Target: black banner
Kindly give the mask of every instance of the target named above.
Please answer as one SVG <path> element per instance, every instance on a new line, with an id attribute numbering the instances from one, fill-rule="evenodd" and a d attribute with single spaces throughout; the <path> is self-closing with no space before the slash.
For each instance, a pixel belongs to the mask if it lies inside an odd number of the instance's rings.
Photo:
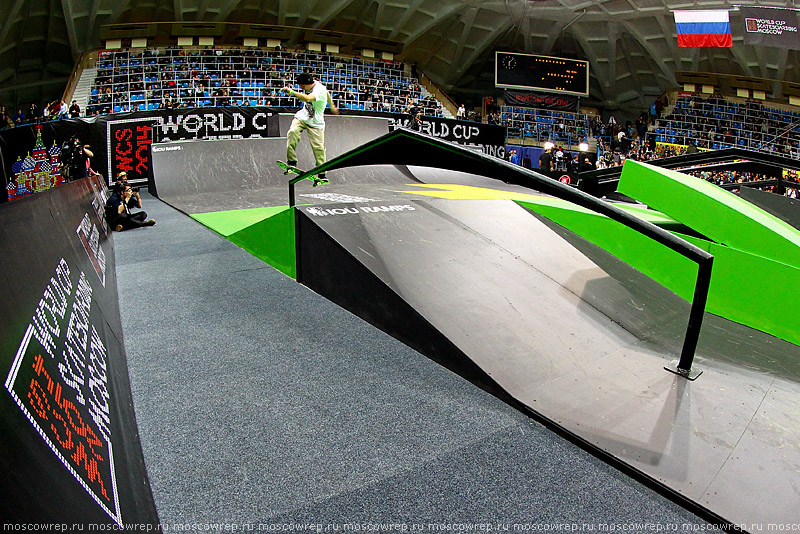
<path id="1" fill-rule="evenodd" d="M 479 149 L 486 154 L 501 158 L 505 157 L 506 128 L 502 126 L 428 116 L 423 116 L 420 132 L 424 134 L 451 142 Z M 410 116 L 402 114 L 393 114 L 390 123 L 390 130 L 409 125 Z"/>
<path id="2" fill-rule="evenodd" d="M 798 32 L 798 17 L 795 10 L 740 6 L 739 8 L 744 24 L 744 40 L 746 44 L 796 49 L 800 49 L 800 36 Z"/>
<path id="3" fill-rule="evenodd" d="M 277 117 L 274 110 L 265 108 L 228 107 L 224 108 L 200 108 L 154 111 L 144 115 L 140 113 L 110 115 L 103 119 L 107 129 L 107 166 L 110 176 L 116 176 L 123 171 L 127 172 L 129 181 L 136 183 L 152 180 L 152 158 L 150 146 L 153 142 L 178 141 L 197 139 L 233 139 L 267 137 L 276 137 L 280 135 Z"/>
<path id="4" fill-rule="evenodd" d="M 518 106 L 533 107 L 542 109 L 577 112 L 579 109 L 579 97 L 568 95 L 560 95 L 544 94 L 529 92 L 523 92 L 507 90 L 504 93 L 504 98 L 507 106 Z"/>
<path id="5" fill-rule="evenodd" d="M 76 181 L 0 207 L 0 241 L 5 252 L 0 259 L 3 294 L 0 317 L 0 372 L 5 385 L 0 393 L 0 462 L 4 480 L 0 494 L 0 514 L 6 523 L 69 523 L 74 531 L 75 524 L 98 523 L 104 528 L 134 524 L 157 526 L 158 521 L 147 478 L 133 410 L 120 324 L 112 248 L 103 214 L 106 191 L 99 177 Z"/>

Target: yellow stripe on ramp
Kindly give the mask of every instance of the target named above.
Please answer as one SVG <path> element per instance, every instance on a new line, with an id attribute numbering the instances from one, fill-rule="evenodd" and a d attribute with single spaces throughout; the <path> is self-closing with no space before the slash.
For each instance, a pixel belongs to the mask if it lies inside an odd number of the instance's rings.
<path id="1" fill-rule="evenodd" d="M 540 201 L 544 199 L 553 200 L 552 197 L 484 188 L 471 186 L 452 184 L 408 184 L 416 187 L 432 189 L 430 191 L 421 191 L 413 190 L 399 192 L 444 199 L 480 199 L 484 200 L 495 199 L 499 199 L 529 201 Z"/>

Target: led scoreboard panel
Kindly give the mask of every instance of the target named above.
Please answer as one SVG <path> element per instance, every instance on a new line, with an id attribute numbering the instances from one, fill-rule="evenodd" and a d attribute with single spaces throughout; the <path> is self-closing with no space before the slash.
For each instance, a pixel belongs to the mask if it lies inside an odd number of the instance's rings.
<path id="1" fill-rule="evenodd" d="M 495 77 L 495 85 L 499 87 L 517 89 L 565 93 L 588 97 L 589 91 L 589 82 L 588 61 L 568 59 L 555 57 L 526 54 L 502 52 L 496 52 Z"/>

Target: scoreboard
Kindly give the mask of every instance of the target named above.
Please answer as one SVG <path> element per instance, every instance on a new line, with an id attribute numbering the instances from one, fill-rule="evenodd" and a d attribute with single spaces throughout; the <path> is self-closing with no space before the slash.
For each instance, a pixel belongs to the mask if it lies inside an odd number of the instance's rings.
<path id="1" fill-rule="evenodd" d="M 536 90 L 585 96 L 589 96 L 589 80 L 588 61 L 536 55 L 504 52 L 497 51 L 496 55 L 495 70 L 495 87 L 528 90 Z"/>

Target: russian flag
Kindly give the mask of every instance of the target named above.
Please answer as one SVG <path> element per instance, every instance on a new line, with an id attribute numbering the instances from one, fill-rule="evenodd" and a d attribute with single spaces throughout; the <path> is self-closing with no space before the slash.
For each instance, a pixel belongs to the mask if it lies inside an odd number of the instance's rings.
<path id="1" fill-rule="evenodd" d="M 729 19 L 729 12 L 725 10 L 677 10 L 674 14 L 677 30 L 678 46 L 683 47 L 732 47 L 731 29 Z"/>

